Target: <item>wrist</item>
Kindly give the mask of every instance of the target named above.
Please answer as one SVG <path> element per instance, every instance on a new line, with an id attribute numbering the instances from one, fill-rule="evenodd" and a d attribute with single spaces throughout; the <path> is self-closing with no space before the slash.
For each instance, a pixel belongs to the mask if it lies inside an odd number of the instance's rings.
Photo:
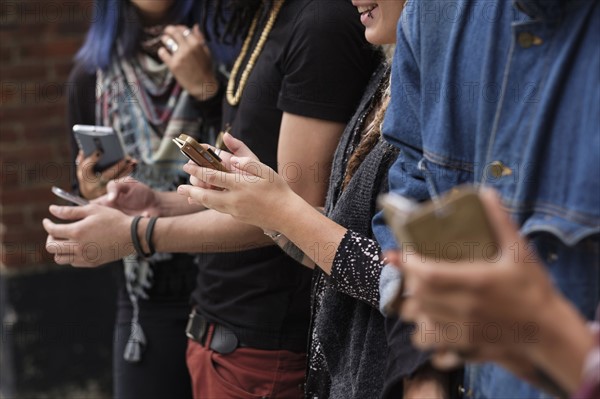
<path id="1" fill-rule="evenodd" d="M 540 312 L 537 325 L 538 339 L 528 346 L 528 352 L 534 363 L 551 377 L 562 387 L 570 393 L 574 392 L 582 381 L 584 366 L 587 356 L 594 346 L 593 337 L 585 321 L 573 307 L 564 298 L 557 294 L 549 301 L 545 310 Z"/>
<path id="2" fill-rule="evenodd" d="M 299 215 L 305 215 L 314 208 L 301 197 L 291 190 L 290 189 L 288 195 L 280 198 L 277 203 L 280 206 L 273 207 L 268 214 L 273 216 L 273 220 L 266 219 L 263 228 L 266 231 L 273 231 L 282 233 L 283 235 L 287 235 L 292 227 L 297 224 Z"/>
<path id="3" fill-rule="evenodd" d="M 190 90 L 190 94 L 199 102 L 205 102 L 215 98 L 221 89 L 221 85 L 214 75 L 210 75 L 202 80 L 202 83 L 196 86 L 194 89 Z"/>

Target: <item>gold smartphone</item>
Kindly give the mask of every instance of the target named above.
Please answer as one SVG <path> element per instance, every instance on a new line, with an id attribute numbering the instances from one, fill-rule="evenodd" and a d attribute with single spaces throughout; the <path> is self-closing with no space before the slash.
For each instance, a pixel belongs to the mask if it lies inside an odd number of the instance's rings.
<path id="1" fill-rule="evenodd" d="M 499 249 L 495 235 L 477 190 L 471 186 L 461 186 L 452 190 L 435 201 L 429 201 L 423 204 L 417 204 L 402 197 L 392 194 L 388 194 L 381 197 L 379 202 L 383 209 L 385 220 L 392 229 L 398 242 L 404 251 L 410 251 L 417 252 L 426 258 L 451 262 L 495 259 Z"/>
<path id="2" fill-rule="evenodd" d="M 179 147 L 181 152 L 198 165 L 202 167 L 208 168 L 224 172 L 228 172 L 228 171 L 223 164 L 221 159 L 211 148 L 205 148 L 193 138 L 185 134 L 180 134 L 179 137 L 173 139 L 173 142 Z"/>

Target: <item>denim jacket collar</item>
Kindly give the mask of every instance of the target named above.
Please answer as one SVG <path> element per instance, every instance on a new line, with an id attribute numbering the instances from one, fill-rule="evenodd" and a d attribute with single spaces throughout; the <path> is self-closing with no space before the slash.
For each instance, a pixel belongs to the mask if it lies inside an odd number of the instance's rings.
<path id="1" fill-rule="evenodd" d="M 564 11 L 567 4 L 571 0 L 513 0 L 513 4 L 516 9 L 533 19 L 540 20 L 551 20 L 560 17 Z"/>

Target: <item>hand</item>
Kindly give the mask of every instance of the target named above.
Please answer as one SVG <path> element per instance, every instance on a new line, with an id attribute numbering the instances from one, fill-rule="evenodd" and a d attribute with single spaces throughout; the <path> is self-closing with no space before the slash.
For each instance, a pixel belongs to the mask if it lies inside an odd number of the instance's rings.
<path id="1" fill-rule="evenodd" d="M 93 203 L 118 209 L 128 215 L 140 215 L 145 217 L 152 216 L 160 216 L 160 199 L 156 192 L 146 185 L 132 178 L 127 178 L 117 181 L 110 181 L 107 186 L 107 194 L 93 201 Z"/>
<path id="2" fill-rule="evenodd" d="M 223 137 L 223 142 L 229 150 L 231 152 L 221 151 L 219 154 L 223 164 L 227 170 L 234 170 L 230 159 L 234 156 L 239 157 L 246 157 L 258 162 L 259 162 L 259 159 L 241 140 L 234 138 L 231 134 L 227 133 Z M 192 174 L 190 177 L 190 183 L 195 186 L 203 188 L 215 188 L 197 178 Z M 192 170 L 197 171 L 194 167 L 198 167 L 194 162 L 190 161 L 183 168 L 188 174 Z M 205 144 L 200 144 L 206 148 L 210 148 L 215 149 Z"/>
<path id="3" fill-rule="evenodd" d="M 51 205 L 49 209 L 51 214 L 61 219 L 71 221 L 71 223 L 61 224 L 54 223 L 48 219 L 43 219 L 43 226 L 48 234 L 46 245 L 46 250 L 54 255 L 57 264 L 71 264 L 75 266 L 98 266 L 122 258 L 135 252 L 130 237 L 130 227 L 132 218 L 115 209 L 95 204 L 80 207 Z"/>
<path id="4" fill-rule="evenodd" d="M 417 373 L 417 376 L 413 378 L 405 378 L 403 386 L 404 390 L 402 398 L 407 399 L 444 399 L 448 398 L 448 376 L 441 373 L 430 372 L 426 375 L 421 377 Z"/>
<path id="5" fill-rule="evenodd" d="M 101 156 L 101 153 L 97 152 L 85 158 L 83 152 L 79 151 L 76 161 L 77 168 L 76 172 L 79 186 L 79 190 L 83 197 L 89 199 L 93 199 L 101 196 L 105 194 L 107 184 L 112 180 L 121 178 L 132 173 L 136 166 L 137 162 L 130 157 L 126 158 L 105 170 L 99 173 L 94 172 L 94 168 Z"/>
<path id="6" fill-rule="evenodd" d="M 413 338 L 414 343 L 421 348 L 439 350 L 436 359 L 438 365 L 451 365 L 455 362 L 449 360 L 453 353 L 459 353 L 465 360 L 478 361 L 493 361 L 516 366 L 513 359 L 522 359 L 524 354 L 538 338 L 539 325 L 537 316 L 545 313 L 558 295 L 554 289 L 543 267 L 537 259 L 534 251 L 519 234 L 518 230 L 502 207 L 499 197 L 492 191 L 485 191 L 482 197 L 491 225 L 495 227 L 499 246 L 498 259 L 446 264 L 422 258 L 419 254 L 401 254 L 402 260 L 398 263 L 398 255 L 387 254 L 389 259 L 399 264 L 405 279 L 405 292 L 407 296 L 401 307 L 401 317 L 417 323 L 417 332 Z"/>
<path id="7" fill-rule="evenodd" d="M 205 42 L 205 38 L 200 31 L 197 24 L 191 30 L 184 26 L 178 25 L 176 26 L 166 26 L 162 40 L 166 47 L 161 47 L 158 51 L 158 55 L 171 71 L 181 86 L 191 95 L 200 101 L 204 101 L 216 95 L 219 88 L 219 83 L 213 71 L 210 52 Z"/>
<path id="8" fill-rule="evenodd" d="M 279 223 L 286 220 L 285 213 L 293 208 L 293 200 L 300 198 L 292 190 L 284 179 L 268 166 L 248 157 L 240 158 L 234 156 L 229 160 L 233 169 L 230 173 L 221 172 L 189 164 L 184 165 L 184 170 L 206 185 L 221 189 L 221 191 L 213 189 L 183 185 L 178 188 L 178 193 L 189 197 L 188 201 L 200 204 L 208 208 L 232 215 L 237 220 L 266 229 L 279 231 Z"/>

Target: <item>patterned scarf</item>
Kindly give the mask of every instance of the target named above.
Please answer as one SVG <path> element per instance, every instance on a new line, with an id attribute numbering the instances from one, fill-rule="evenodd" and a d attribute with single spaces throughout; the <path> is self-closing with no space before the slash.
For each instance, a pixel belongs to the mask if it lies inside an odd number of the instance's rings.
<path id="1" fill-rule="evenodd" d="M 139 162 L 132 176 L 136 179 L 159 191 L 170 191 L 186 181 L 187 176 L 182 172 L 181 167 L 187 160 L 180 152 L 177 146 L 172 143 L 171 139 L 184 132 L 195 137 L 202 142 L 206 142 L 209 137 L 200 137 L 201 122 L 197 106 L 186 91 L 182 89 L 166 65 L 156 59 L 154 51 L 149 51 L 148 46 L 142 46 L 143 50 L 130 60 L 121 56 L 115 57 L 107 71 L 97 71 L 96 116 L 97 124 L 111 127 L 122 136 L 126 153 Z M 130 362 L 139 362 L 147 339 L 139 322 L 139 298 L 148 299 L 147 290 L 152 287 L 153 274 L 151 264 L 168 260 L 171 254 L 157 254 L 150 259 L 146 259 L 133 255 L 124 259 L 124 269 L 126 288 L 133 307 L 130 336 L 124 352 L 124 359 Z M 151 35 L 150 41 L 155 42 L 162 29 L 154 27 Z M 121 46 L 117 46 L 118 55 L 122 54 Z"/>

